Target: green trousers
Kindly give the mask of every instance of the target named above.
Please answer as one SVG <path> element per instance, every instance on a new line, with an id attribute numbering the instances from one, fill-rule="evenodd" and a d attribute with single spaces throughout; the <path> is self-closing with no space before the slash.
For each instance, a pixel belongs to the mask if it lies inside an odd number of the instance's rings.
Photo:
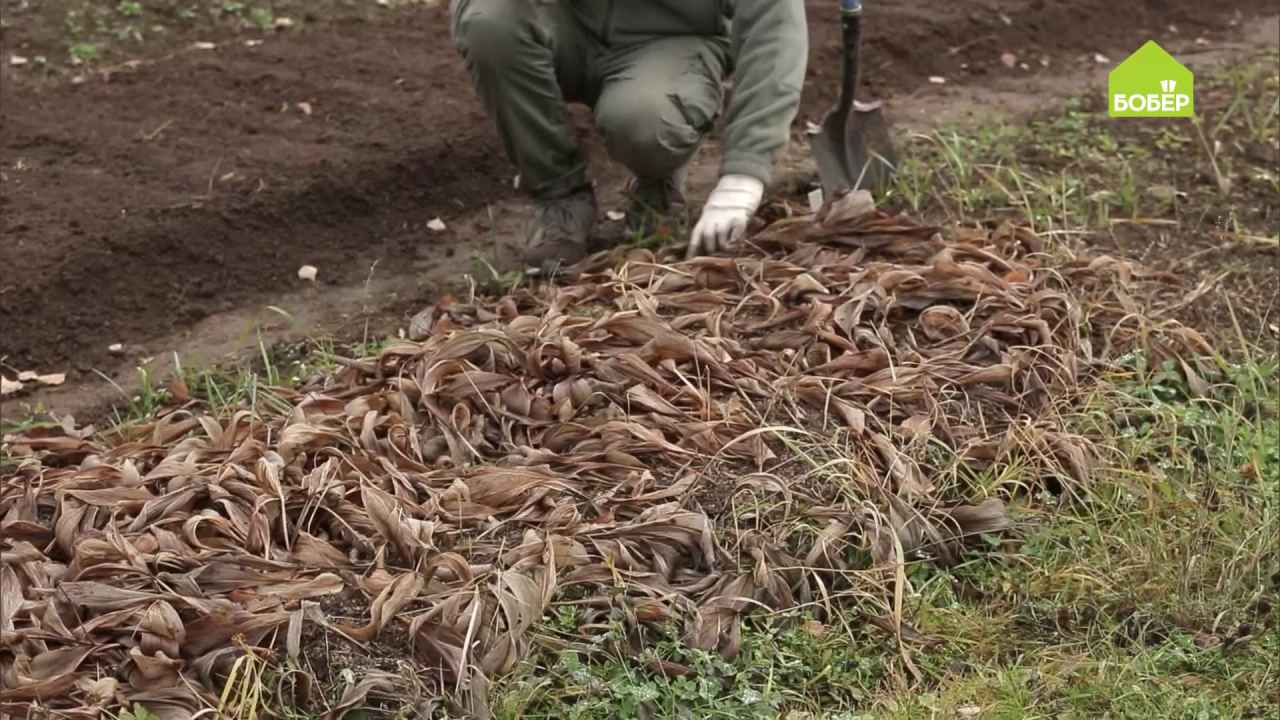
<path id="1" fill-rule="evenodd" d="M 582 103 L 591 107 L 610 156 L 643 180 L 668 178 L 691 158 L 720 113 L 729 54 L 729 38 L 697 35 L 665 35 L 608 47 L 575 17 L 565 3 L 554 0 L 451 0 L 451 30 L 486 112 L 495 122 L 506 151 L 520 173 L 522 189 L 543 200 L 572 193 L 588 184 L 585 158 L 568 119 L 568 102 Z"/>

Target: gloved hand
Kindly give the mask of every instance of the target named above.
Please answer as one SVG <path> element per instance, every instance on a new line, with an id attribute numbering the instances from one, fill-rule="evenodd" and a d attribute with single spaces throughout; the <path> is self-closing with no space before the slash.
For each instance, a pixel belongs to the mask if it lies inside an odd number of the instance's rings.
<path id="1" fill-rule="evenodd" d="M 754 177 L 730 174 L 722 177 L 708 199 L 699 221 L 695 227 L 689 241 L 686 257 L 690 258 L 724 249 L 740 240 L 762 200 L 764 188 L 763 183 Z"/>

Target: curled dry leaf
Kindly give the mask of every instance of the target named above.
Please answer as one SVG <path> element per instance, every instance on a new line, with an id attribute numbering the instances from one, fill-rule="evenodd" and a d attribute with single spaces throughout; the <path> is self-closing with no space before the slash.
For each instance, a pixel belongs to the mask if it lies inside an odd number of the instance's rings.
<path id="1" fill-rule="evenodd" d="M 867 190 L 856 190 L 832 199 L 831 204 L 820 211 L 819 219 L 823 224 L 835 226 L 846 225 L 868 216 L 875 211 L 875 204 L 872 196 Z"/>
<path id="2" fill-rule="evenodd" d="M 859 570 L 896 576 L 908 559 L 955 564 L 1013 526 L 1002 501 L 963 496 L 962 486 L 934 480 L 957 458 L 976 469 L 1017 462 L 1053 490 L 1086 487 L 1095 455 L 1086 439 L 1063 433 L 1054 420 L 1092 371 L 1136 346 L 1184 371 L 1198 389 L 1213 381 L 1195 357 L 1209 348 L 1203 337 L 1170 321 L 1148 322 L 1129 287 L 1161 279 L 1119 257 L 1062 259 L 1024 227 L 941 229 L 877 210 L 866 193 L 849 193 L 804 216 L 781 220 L 754 236 L 741 257 L 682 259 L 672 251 L 623 250 L 589 259 L 572 285 L 522 288 L 505 297 L 467 302 L 446 298 L 415 316 L 404 339 L 365 359 L 339 359 L 339 369 L 299 391 L 279 391 L 280 402 L 214 412 L 184 387 L 173 388 L 176 402 L 124 434 L 97 435 L 68 421 L 3 437 L 6 454 L 22 460 L 0 472 L 0 534 L 10 543 L 0 570 L 0 630 L 8 655 L 0 711 L 39 699 L 53 714 L 94 718 L 138 701 L 162 718 L 183 718 L 218 703 L 222 680 L 244 654 L 279 650 L 301 668 L 331 644 L 357 647 L 361 656 L 391 648 L 414 672 L 362 674 L 334 689 L 299 670 L 293 678 L 297 697 L 338 697 L 330 716 L 388 697 L 453 695 L 459 707 L 486 718 L 489 682 L 529 655 L 537 622 L 567 587 L 583 593 L 591 613 L 614 613 L 642 638 L 649 624 L 682 622 L 691 644 L 733 655 L 741 647 L 740 618 L 747 613 L 835 601 Z M 824 462 L 838 483 L 790 475 L 800 452 Z M 872 618 L 872 626 L 914 638 L 901 619 Z M 654 672 L 688 676 L 690 669 L 667 663 Z"/>

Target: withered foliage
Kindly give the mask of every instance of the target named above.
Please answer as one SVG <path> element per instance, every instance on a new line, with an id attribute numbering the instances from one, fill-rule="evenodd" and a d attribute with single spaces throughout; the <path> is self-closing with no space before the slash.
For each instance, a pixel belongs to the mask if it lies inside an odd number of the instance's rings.
<path id="1" fill-rule="evenodd" d="M 293 410 L 283 415 L 244 410 L 216 418 L 190 399 L 126 433 L 103 436 L 64 426 L 4 438 L 6 452 L 18 461 L 0 479 L 0 714 L 52 708 L 58 717 L 97 718 L 124 703 L 140 702 L 162 718 L 182 718 L 218 704 L 227 674 L 247 654 L 289 667 L 294 702 L 334 717 L 360 704 L 402 692 L 399 675 L 373 669 L 328 702 L 308 675 L 317 628 L 358 653 L 394 634 L 423 685 L 485 716 L 487 684 L 530 652 L 531 630 L 551 604 L 571 592 L 589 618 L 611 612 L 632 624 L 677 623 L 691 645 L 733 654 L 744 612 L 835 602 L 846 591 L 884 597 L 884 612 L 867 620 L 910 640 L 901 612 L 902 562 L 914 558 L 953 563 L 977 535 L 1010 529 L 1003 498 L 966 496 L 963 483 L 938 483 L 940 456 L 980 469 L 1016 459 L 1033 465 L 1057 491 L 1086 490 L 1091 456 L 1087 442 L 1062 431 L 1056 412 L 1114 352 L 1139 344 L 1159 355 L 1193 355 L 1204 342 L 1190 330 L 1149 320 L 1131 298 L 1131 287 L 1152 279 L 1115 258 L 1055 260 L 1028 231 L 1009 226 L 947 233 L 865 207 L 865 198 L 850 195 L 818 215 L 779 221 L 757 236 L 741 256 L 674 261 L 643 250 L 597 258 L 568 286 L 522 290 L 494 301 L 436 304 L 414 319 L 411 337 L 297 391 L 279 390 Z"/>

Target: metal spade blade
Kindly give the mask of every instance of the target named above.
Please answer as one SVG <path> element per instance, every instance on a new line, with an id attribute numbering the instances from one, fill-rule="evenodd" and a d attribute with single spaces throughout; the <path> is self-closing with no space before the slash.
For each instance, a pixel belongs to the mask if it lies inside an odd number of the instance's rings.
<path id="1" fill-rule="evenodd" d="M 825 118 L 818 134 L 811 139 L 811 147 L 818 169 L 825 198 L 831 198 L 843 190 L 867 189 L 874 194 L 881 194 L 892 180 L 898 159 L 879 102 L 862 103 L 855 100 L 861 33 L 862 5 L 861 0 L 841 0 L 843 47 L 843 72 L 840 98 L 836 106 Z"/>

